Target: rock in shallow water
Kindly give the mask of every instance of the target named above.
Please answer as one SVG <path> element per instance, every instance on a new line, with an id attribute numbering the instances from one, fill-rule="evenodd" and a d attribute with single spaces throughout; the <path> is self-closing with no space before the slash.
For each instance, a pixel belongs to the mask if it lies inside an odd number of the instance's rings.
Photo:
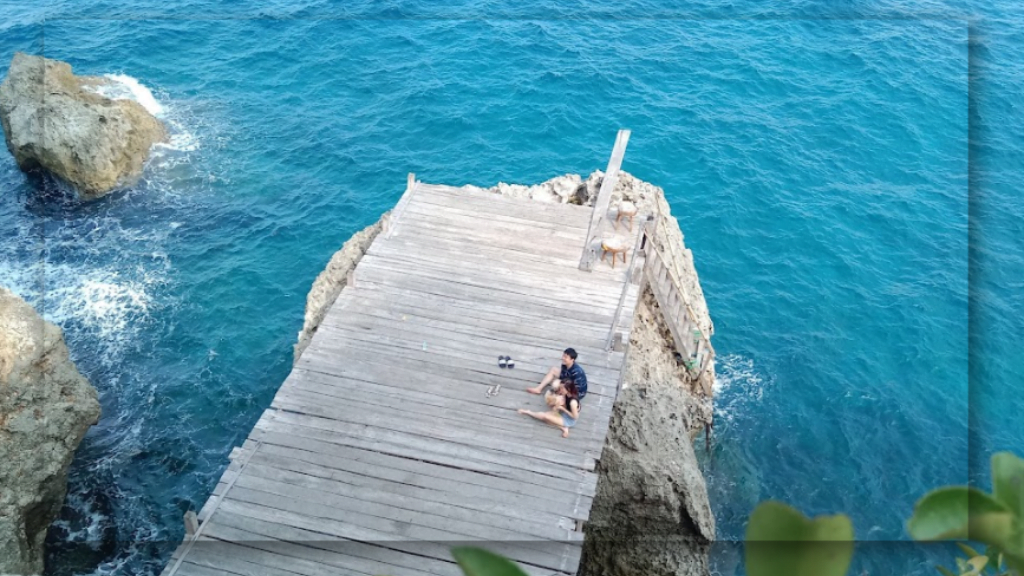
<path id="1" fill-rule="evenodd" d="M 117 188 L 134 184 L 142 174 L 143 165 L 154 143 L 166 140 L 167 134 L 163 124 L 138 103 L 130 100 L 112 100 L 95 93 L 96 89 L 109 82 L 103 78 L 74 76 L 68 63 L 17 52 L 12 60 L 6 79 L 0 86 L 0 119 L 8 147 L 23 172 L 42 168 L 73 185 L 86 198 L 97 198 Z"/>
<path id="2" fill-rule="evenodd" d="M 89 427 L 98 420 L 100 409 L 96 391 L 71 362 L 60 328 L 44 320 L 23 299 L 0 287 L 0 463 L 0 574 L 40 574 L 43 569 L 43 545 L 48 527 L 60 511 L 65 497 L 68 471 L 75 451 Z"/>

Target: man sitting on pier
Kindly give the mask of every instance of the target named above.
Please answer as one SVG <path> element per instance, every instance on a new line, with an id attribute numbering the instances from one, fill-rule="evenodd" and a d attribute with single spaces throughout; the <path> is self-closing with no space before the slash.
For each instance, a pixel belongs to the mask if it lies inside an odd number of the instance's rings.
<path id="1" fill-rule="evenodd" d="M 541 394 L 548 385 L 552 385 L 552 391 L 558 393 L 562 380 L 571 380 L 575 382 L 578 393 L 578 398 L 582 399 L 587 393 L 587 379 L 584 370 L 576 363 L 577 353 L 573 348 L 568 348 L 563 352 L 561 365 L 552 367 L 550 371 L 546 374 L 538 386 L 526 390 L 533 394 Z"/>

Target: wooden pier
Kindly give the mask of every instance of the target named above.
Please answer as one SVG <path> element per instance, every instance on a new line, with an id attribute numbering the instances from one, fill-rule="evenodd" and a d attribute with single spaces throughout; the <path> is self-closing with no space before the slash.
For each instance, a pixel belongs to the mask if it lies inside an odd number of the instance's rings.
<path id="1" fill-rule="evenodd" d="M 630 326 L 640 291 L 642 253 L 632 249 L 625 265 L 599 260 L 579 269 L 596 237 L 593 208 L 506 198 L 496 194 L 421 183 L 411 179 L 384 232 L 375 239 L 280 390 L 243 445 L 232 452 L 231 463 L 198 517 L 186 517 L 187 536 L 163 572 L 168 576 L 254 575 L 281 576 L 461 574 L 449 551 L 456 544 L 476 545 L 508 556 L 530 574 L 575 574 L 579 565 L 583 532 L 596 490 L 595 465 L 601 453 L 621 375 Z M 557 429 L 516 413 L 516 409 L 545 410 L 542 397 L 527 393 L 570 345 L 577 350 L 590 384 L 578 424 L 565 439 Z M 637 247 L 643 225 L 618 231 Z M 499 368 L 500 354 L 513 357 L 514 369 Z M 626 137 L 612 157 L 621 163 Z"/>

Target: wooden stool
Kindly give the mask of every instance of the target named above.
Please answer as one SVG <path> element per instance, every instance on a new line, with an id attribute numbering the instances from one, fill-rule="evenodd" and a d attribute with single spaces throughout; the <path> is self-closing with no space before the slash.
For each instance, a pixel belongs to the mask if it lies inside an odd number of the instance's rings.
<path id="1" fill-rule="evenodd" d="M 628 201 L 622 201 L 619 205 L 615 222 L 616 228 L 621 219 L 628 218 L 628 228 L 631 233 L 634 218 L 638 211 L 636 205 Z"/>
<path id="2" fill-rule="evenodd" d="M 628 244 L 625 238 L 618 236 L 604 239 L 601 244 L 602 252 L 601 260 L 604 261 L 605 257 L 608 253 L 612 253 L 611 266 L 614 269 L 617 256 L 621 253 L 623 263 L 627 262 L 625 253 L 628 248 Z"/>

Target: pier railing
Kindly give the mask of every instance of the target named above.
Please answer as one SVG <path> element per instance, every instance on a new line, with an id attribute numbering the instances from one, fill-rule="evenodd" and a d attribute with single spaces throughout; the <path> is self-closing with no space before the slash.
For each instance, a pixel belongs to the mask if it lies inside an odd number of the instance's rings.
<path id="1" fill-rule="evenodd" d="M 708 335 L 702 330 L 698 317 L 691 304 L 689 294 L 673 267 L 669 265 L 663 250 L 655 241 L 658 224 L 661 216 L 644 221 L 631 262 L 629 277 L 633 279 L 639 277 L 639 297 L 641 297 L 646 286 L 650 285 L 663 317 L 671 333 L 678 353 L 688 371 L 695 380 L 701 378 L 710 367 L 715 356 L 715 352 Z M 622 326 L 623 320 L 617 312 L 608 336 L 607 349 L 621 350 L 625 341 L 629 339 L 629 325 Z M 620 312 L 630 283 L 627 283 L 620 300 Z M 673 252 L 667 257 L 679 257 Z"/>
<path id="2" fill-rule="evenodd" d="M 696 377 L 701 377 L 708 369 L 716 353 L 708 337 L 701 329 L 697 316 L 689 302 L 682 284 L 671 267 L 667 264 L 663 254 L 648 237 L 644 242 L 646 259 L 644 270 L 646 281 L 650 285 L 675 342 L 678 351 L 681 355 L 688 370 Z"/>

